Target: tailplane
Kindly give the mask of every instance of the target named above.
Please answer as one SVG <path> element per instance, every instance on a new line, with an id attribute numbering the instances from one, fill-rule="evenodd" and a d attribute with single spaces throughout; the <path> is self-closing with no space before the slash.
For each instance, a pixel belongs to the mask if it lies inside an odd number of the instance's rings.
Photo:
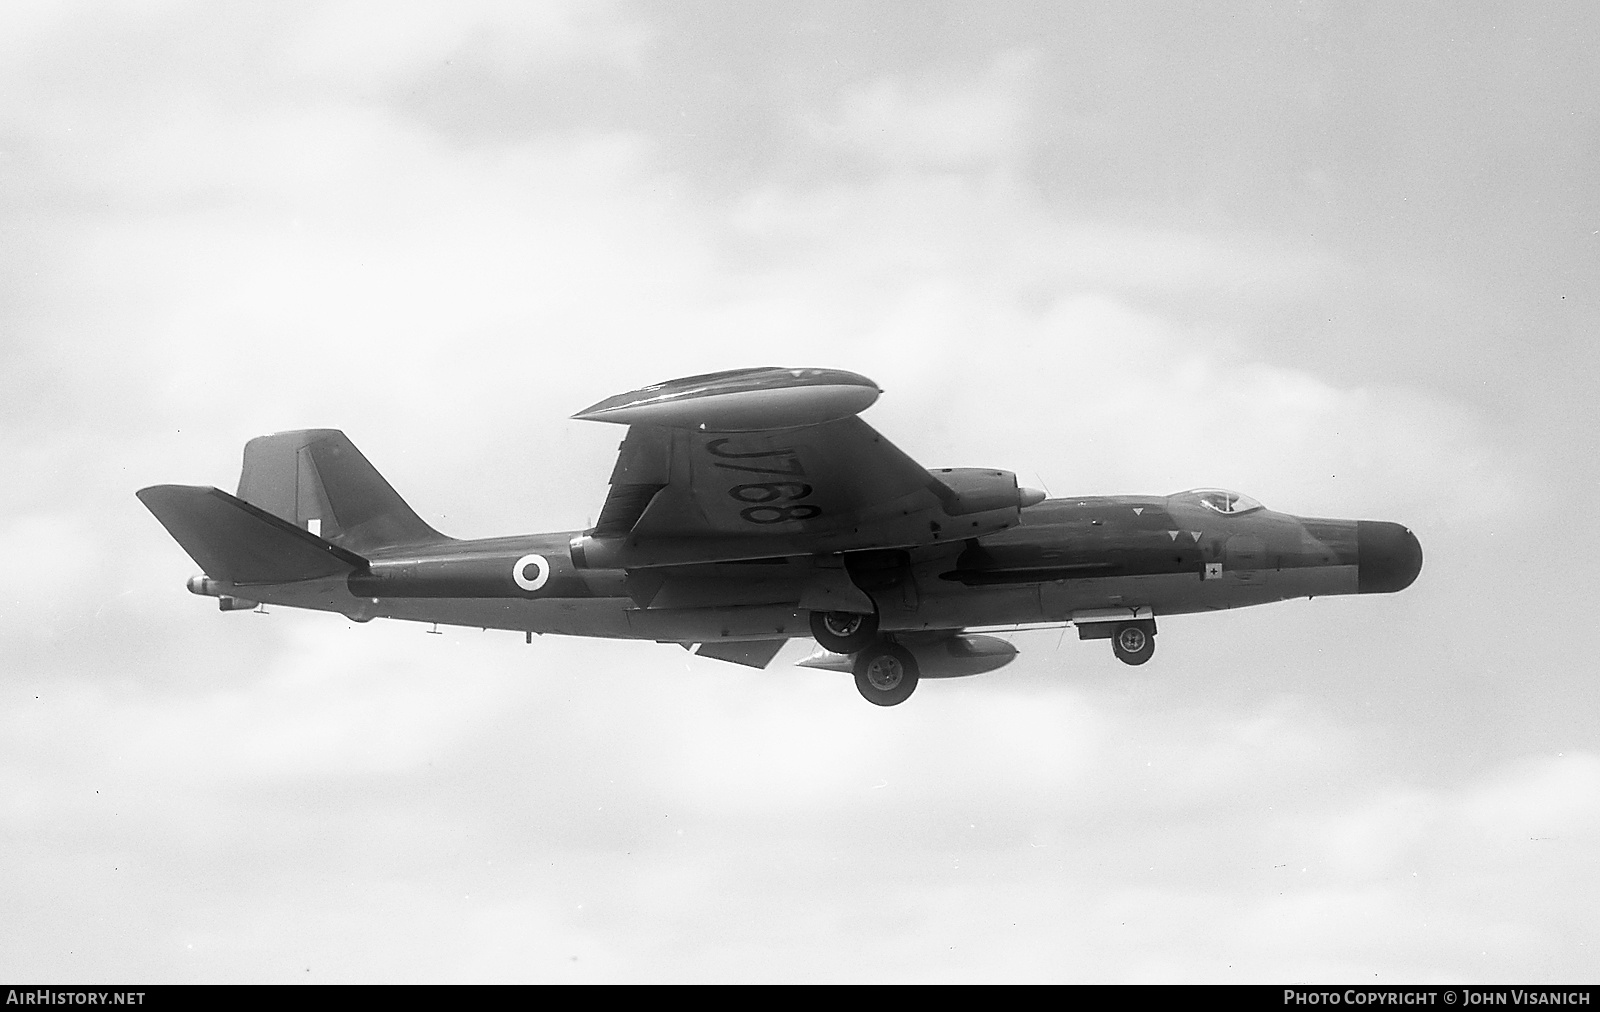
<path id="1" fill-rule="evenodd" d="M 209 487 L 162 485 L 141 489 L 136 495 L 208 576 L 237 585 L 279 584 L 348 574 L 368 568 L 365 558 L 333 544 L 221 490 Z"/>

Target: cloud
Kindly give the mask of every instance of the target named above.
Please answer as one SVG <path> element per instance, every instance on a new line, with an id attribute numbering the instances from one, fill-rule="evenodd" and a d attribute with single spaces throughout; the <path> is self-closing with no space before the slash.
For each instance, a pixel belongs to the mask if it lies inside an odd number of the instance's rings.
<path id="1" fill-rule="evenodd" d="M 629 62 L 648 38 L 641 22 L 623 17 L 610 3 L 544 3 L 530 5 L 500 0 L 479 0 L 446 6 L 384 3 L 373 0 L 346 0 L 316 7 L 295 22 L 280 56 L 290 73 L 307 73 L 325 84 L 331 81 L 366 89 L 411 85 L 421 71 L 459 60 L 504 76 L 525 73 L 533 66 L 591 56 Z"/>
<path id="2" fill-rule="evenodd" d="M 104 555 L 96 551 L 95 538 L 72 517 L 53 513 L 9 517 L 0 529 L 0 555 L 10 573 L 27 574 L 27 578 L 9 581 L 5 611 L 9 625 L 19 631 L 42 630 L 55 615 L 74 610 L 83 599 L 85 589 L 94 585 Z"/>
<path id="3" fill-rule="evenodd" d="M 859 153 L 885 164 L 935 170 L 1011 163 L 1025 145 L 1029 73 L 1036 59 L 1024 50 L 1001 54 L 987 70 L 974 79 L 954 80 L 939 75 L 917 80 L 886 76 L 843 95 L 832 117 L 811 123 L 811 134 L 823 144 Z"/>
<path id="4" fill-rule="evenodd" d="M 1257 459 L 1299 470 L 1287 492 L 1370 473 L 1357 488 L 1388 487 L 1429 460 L 1475 476 L 1461 496 L 1475 504 L 1503 502 L 1501 466 L 1476 444 L 1437 448 L 1475 431 L 1457 407 L 1409 391 L 1346 387 L 1239 352 L 1247 340 L 1163 302 L 1225 291 L 1269 307 L 1317 293 L 1330 264 L 1325 254 L 1248 234 L 1212 234 L 1065 218 L 1022 183 L 1015 149 L 984 142 L 961 150 L 989 152 L 995 171 L 978 180 L 945 174 L 937 157 L 891 161 L 866 180 L 798 188 L 764 184 L 726 205 L 685 198 L 648 135 L 612 131 L 517 141 L 465 150 L 445 135 L 334 90 L 320 97 L 289 90 L 246 105 L 159 103 L 112 131 L 111 157 L 70 157 L 64 181 L 111 197 L 112 214 L 71 250 L 70 284 L 31 307 L 55 313 L 57 336 L 25 368 L 52 368 L 75 345 L 82 359 L 48 385 L 17 390 L 20 403 L 48 395 L 81 415 L 86 389 L 108 403 L 134 374 L 150 395 L 133 401 L 163 419 L 227 390 L 236 441 L 261 431 L 368 415 L 368 432 L 422 420 L 399 404 L 498 403 L 532 433 L 615 388 L 742 361 L 862 365 L 909 400 L 943 394 L 913 377 L 963 375 L 963 387 L 1033 406 L 1040 429 L 1067 434 L 1065 450 L 1004 450 L 1023 470 L 1051 471 L 1052 487 L 1102 479 L 1071 459 L 1112 432 L 1126 444 L 1116 487 L 1225 482 L 1261 489 Z M 1027 113 L 1031 57 L 1010 52 L 977 76 L 923 89 L 910 79 L 884 78 L 843 100 L 846 144 L 867 143 L 862 109 L 933 135 L 949 110 L 981 110 L 962 120 L 1012 132 Z M 374 44 L 397 75 L 472 32 L 473 17 L 408 13 L 382 26 L 405 43 Z M 445 425 L 410 426 L 415 453 L 474 438 Z M 286 34 L 345 38 L 332 27 L 355 8 L 339 8 Z M 593 509 L 599 490 L 550 504 L 569 526 Z M 993 428 L 966 426 L 989 447 L 965 447 L 956 432 L 945 453 L 993 455 Z M 615 349 L 626 370 L 597 370 L 593 348 Z M 1382 434 L 1421 428 L 1430 435 L 1382 446 Z M 445 514 L 471 514 L 464 502 L 446 501 Z M 739 254 L 754 243 L 763 253 L 752 263 Z M 1359 490 L 1325 508 L 1363 501 Z"/>

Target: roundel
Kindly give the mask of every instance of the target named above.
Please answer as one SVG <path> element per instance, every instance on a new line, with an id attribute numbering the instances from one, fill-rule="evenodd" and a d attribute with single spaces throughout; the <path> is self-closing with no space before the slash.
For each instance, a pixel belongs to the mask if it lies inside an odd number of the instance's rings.
<path id="1" fill-rule="evenodd" d="M 547 560 L 542 555 L 530 554 L 522 557 L 515 562 L 512 573 L 514 581 L 522 590 L 530 592 L 537 591 L 545 585 L 550 575 L 551 568 Z"/>

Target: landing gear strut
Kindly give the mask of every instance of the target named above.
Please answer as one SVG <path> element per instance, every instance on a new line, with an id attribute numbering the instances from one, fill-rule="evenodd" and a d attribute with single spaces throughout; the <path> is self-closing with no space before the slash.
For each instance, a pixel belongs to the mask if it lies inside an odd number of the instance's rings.
<path id="1" fill-rule="evenodd" d="M 886 640 L 878 640 L 861 650 L 854 663 L 854 674 L 858 690 L 868 701 L 880 706 L 893 706 L 906 700 L 916 688 L 919 675 L 916 659 L 907 649 Z"/>
<path id="2" fill-rule="evenodd" d="M 873 641 L 879 628 L 878 615 L 846 612 L 814 612 L 810 615 L 810 625 L 813 636 L 822 647 L 835 653 L 854 653 L 861 650 Z"/>
<path id="3" fill-rule="evenodd" d="M 1130 665 L 1141 665 L 1150 659 L 1154 652 L 1155 646 L 1154 635 L 1146 628 L 1144 623 L 1130 622 L 1119 626 L 1111 638 L 1113 651 L 1116 657 L 1123 662 Z"/>

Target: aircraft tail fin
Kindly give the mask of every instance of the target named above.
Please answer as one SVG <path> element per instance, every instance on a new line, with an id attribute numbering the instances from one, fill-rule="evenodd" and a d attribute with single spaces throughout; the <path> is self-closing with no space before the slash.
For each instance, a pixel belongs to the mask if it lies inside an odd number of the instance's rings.
<path id="1" fill-rule="evenodd" d="M 428 543 L 450 540 L 422 521 L 341 430 L 312 429 L 283 432 L 251 439 L 245 448 L 238 498 L 327 541 L 359 553 L 390 546 Z"/>
<path id="2" fill-rule="evenodd" d="M 285 583 L 346 574 L 367 568 L 365 559 L 223 491 L 210 487 L 163 485 L 141 489 L 136 495 L 208 576 L 240 585 Z"/>

